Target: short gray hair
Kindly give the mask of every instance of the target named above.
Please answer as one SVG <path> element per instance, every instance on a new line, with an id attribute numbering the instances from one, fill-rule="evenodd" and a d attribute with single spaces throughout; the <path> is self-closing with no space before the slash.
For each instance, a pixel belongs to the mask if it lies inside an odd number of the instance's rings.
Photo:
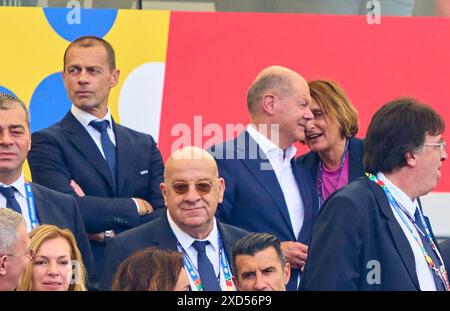
<path id="1" fill-rule="evenodd" d="M 7 110 L 12 109 L 16 107 L 21 107 L 24 111 L 26 115 L 26 121 L 29 126 L 30 121 L 30 117 L 28 109 L 24 103 L 25 102 L 21 101 L 18 97 L 5 93 L 0 92 L 0 110 Z"/>
<path id="2" fill-rule="evenodd" d="M 276 74 L 272 74 L 260 78 L 252 84 L 247 94 L 247 104 L 248 110 L 251 115 L 254 115 L 258 110 L 257 106 L 262 100 L 265 92 L 270 91 L 281 97 L 285 97 L 291 95 L 293 92 L 292 78 L 285 76 L 287 75 Z"/>
<path id="3" fill-rule="evenodd" d="M 22 215 L 8 208 L 0 207 L 0 255 L 4 255 L 13 251 L 16 245 L 18 236 L 18 229 L 21 223 L 26 224 Z"/>

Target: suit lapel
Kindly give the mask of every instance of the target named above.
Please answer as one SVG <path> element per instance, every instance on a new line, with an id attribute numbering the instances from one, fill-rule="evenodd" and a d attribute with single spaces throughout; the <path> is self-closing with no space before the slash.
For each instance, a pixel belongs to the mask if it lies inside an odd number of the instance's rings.
<path id="1" fill-rule="evenodd" d="M 37 220 L 38 218 L 39 225 L 42 224 L 47 223 L 47 224 L 51 223 L 52 216 L 53 212 L 53 205 L 51 204 L 47 204 L 46 202 L 47 200 L 45 194 L 40 191 L 35 187 L 33 183 L 30 183 L 33 194 L 34 201 L 35 205 Z"/>
<path id="2" fill-rule="evenodd" d="M 154 220 L 155 226 L 160 229 L 157 236 L 152 237 L 154 243 L 159 245 L 159 248 L 163 249 L 167 249 L 178 250 L 177 243 L 177 239 L 171 228 L 167 217 L 167 212 Z"/>
<path id="3" fill-rule="evenodd" d="M 232 253 L 232 248 L 235 242 L 233 238 L 218 220 L 216 221 L 220 237 L 221 237 L 224 248 L 225 254 L 229 262 L 230 262 Z"/>
<path id="4" fill-rule="evenodd" d="M 362 163 L 363 149 L 363 144 L 355 138 L 350 138 L 349 147 L 349 174 L 348 179 L 349 183 L 355 179 L 363 175 L 364 171 Z"/>
<path id="5" fill-rule="evenodd" d="M 132 162 L 128 160 L 134 158 L 130 153 L 134 150 L 132 142 L 132 138 L 128 134 L 124 128 L 116 124 L 113 120 L 113 126 L 115 134 L 116 141 L 117 163 L 117 173 L 118 193 L 120 193 L 123 188 L 128 176 L 133 172 L 131 170 Z"/>
<path id="6" fill-rule="evenodd" d="M 296 239 L 292 225 L 283 193 L 274 171 L 271 167 L 270 162 L 254 140 L 250 137 L 247 131 L 245 131 L 239 135 L 246 135 L 245 140 L 247 143 L 245 146 L 245 151 L 240 145 L 236 143 L 238 152 L 245 152 L 245 157 L 241 160 L 253 175 L 262 188 L 266 191 L 273 200 L 274 205 L 277 207 L 290 232 L 296 241 Z M 252 157 L 248 154 L 249 149 L 251 151 L 257 150 L 257 154 Z M 259 156 L 263 155 L 264 159 Z"/>
<path id="7" fill-rule="evenodd" d="M 383 190 L 377 185 L 373 182 L 367 179 L 366 181 L 374 193 L 378 204 L 381 210 L 388 220 L 388 225 L 398 252 L 413 282 L 420 291 L 420 287 L 416 271 L 414 255 L 409 242 L 393 213 L 391 207 Z"/>
<path id="8" fill-rule="evenodd" d="M 70 111 L 61 122 L 62 126 L 67 132 L 68 139 L 79 151 L 86 159 L 107 181 L 114 193 L 116 193 L 116 191 L 111 173 L 104 158 L 93 140 L 89 134 L 85 129 L 73 115 Z"/>
<path id="9" fill-rule="evenodd" d="M 318 202 L 314 202 L 313 197 L 314 192 L 314 188 L 310 190 L 307 185 L 311 183 L 308 180 L 307 171 L 301 172 L 296 161 L 292 158 L 291 164 L 297 185 L 300 191 L 300 196 L 302 200 L 304 208 L 304 219 L 302 227 L 298 239 L 299 241 L 308 243 L 309 241 L 304 240 L 303 236 L 306 232 L 311 230 L 307 224 L 313 223 L 315 219 L 315 210 L 319 211 L 318 210 Z M 306 238 L 309 240 L 309 237 Z"/>

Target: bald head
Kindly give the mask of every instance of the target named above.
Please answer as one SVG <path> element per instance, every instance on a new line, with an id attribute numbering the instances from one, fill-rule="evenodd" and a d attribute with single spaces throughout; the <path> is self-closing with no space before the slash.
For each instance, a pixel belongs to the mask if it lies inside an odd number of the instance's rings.
<path id="1" fill-rule="evenodd" d="M 267 93 L 271 93 L 281 97 L 285 97 L 291 95 L 295 91 L 294 84 L 299 85 L 304 91 L 309 93 L 307 81 L 300 75 L 294 71 L 288 68 L 280 66 L 271 66 L 265 68 L 259 73 L 250 87 L 247 96 L 247 103 L 250 115 L 253 116 L 257 114 L 262 109 L 260 104 Z"/>
<path id="2" fill-rule="evenodd" d="M 205 150 L 194 146 L 190 146 L 188 147 L 182 148 L 172 153 L 168 159 L 166 163 L 164 175 L 164 180 L 170 179 L 173 174 L 177 171 L 190 167 L 202 167 L 207 169 L 212 174 L 216 177 L 218 176 L 218 170 L 217 165 L 215 160 L 211 154 Z"/>
<path id="3" fill-rule="evenodd" d="M 170 217 L 181 230 L 197 239 L 202 239 L 207 236 L 212 229 L 214 221 L 214 217 L 218 204 L 222 202 L 225 187 L 224 180 L 218 177 L 218 170 L 217 165 L 213 157 L 206 151 L 200 148 L 194 147 L 186 147 L 174 152 L 167 161 L 165 169 L 164 182 L 160 186 Z"/>

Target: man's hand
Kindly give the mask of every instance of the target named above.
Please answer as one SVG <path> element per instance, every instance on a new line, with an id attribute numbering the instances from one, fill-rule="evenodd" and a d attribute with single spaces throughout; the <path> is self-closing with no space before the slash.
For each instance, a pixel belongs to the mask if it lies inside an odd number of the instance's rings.
<path id="1" fill-rule="evenodd" d="M 94 241 L 103 242 L 105 239 L 105 232 L 102 232 L 98 233 L 88 233 L 88 235 L 89 239 Z M 116 235 L 114 230 L 111 230 L 111 238 L 115 236 Z"/>
<path id="2" fill-rule="evenodd" d="M 84 197 L 85 195 L 84 191 L 81 188 L 74 180 L 71 180 L 70 183 L 70 185 L 76 194 L 80 197 Z"/>
<path id="3" fill-rule="evenodd" d="M 302 269 L 307 259 L 308 251 L 308 246 L 298 242 L 290 241 L 284 241 L 286 242 L 281 242 L 281 248 L 288 262 L 290 263 L 291 267 Z"/>
<path id="4" fill-rule="evenodd" d="M 141 216 L 145 216 L 143 215 L 150 214 L 152 211 L 153 213 L 153 208 L 151 204 L 146 201 L 142 199 L 137 198 L 133 198 L 138 202 L 139 210 L 139 215 Z"/>

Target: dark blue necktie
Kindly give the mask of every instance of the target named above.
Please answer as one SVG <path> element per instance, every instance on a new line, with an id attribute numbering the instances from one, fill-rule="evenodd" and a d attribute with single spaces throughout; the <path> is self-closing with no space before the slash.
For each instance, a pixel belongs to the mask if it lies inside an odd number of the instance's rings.
<path id="1" fill-rule="evenodd" d="M 6 199 L 6 207 L 20 214 L 22 214 L 21 208 L 17 200 L 16 200 L 14 192 L 15 192 L 15 188 L 13 187 L 6 187 L 0 186 L 0 192 Z"/>
<path id="2" fill-rule="evenodd" d="M 192 245 L 197 251 L 197 264 L 201 282 L 205 291 L 221 291 L 221 289 L 217 278 L 215 274 L 213 266 L 206 254 L 206 247 L 209 243 L 209 241 L 199 241 L 195 240 Z"/>
<path id="3" fill-rule="evenodd" d="M 440 262 L 436 254 L 433 250 L 426 236 L 423 236 L 419 231 L 419 235 L 426 251 L 429 255 L 435 264 L 437 268 L 440 266 Z M 433 271 L 430 272 L 432 273 L 436 286 L 436 290 L 439 291 L 445 291 L 445 288 L 443 282 L 439 276 Z M 419 211 L 418 207 L 414 215 L 416 224 L 425 235 L 426 232 L 422 222 Z"/>
<path id="4" fill-rule="evenodd" d="M 100 132 L 101 136 L 101 141 L 103 152 L 105 156 L 106 161 L 111 172 L 114 181 L 115 183 L 117 170 L 116 165 L 117 162 L 116 157 L 116 149 L 114 145 L 110 139 L 107 131 L 109 124 L 109 120 L 104 120 L 100 121 L 90 121 L 90 125 Z"/>

